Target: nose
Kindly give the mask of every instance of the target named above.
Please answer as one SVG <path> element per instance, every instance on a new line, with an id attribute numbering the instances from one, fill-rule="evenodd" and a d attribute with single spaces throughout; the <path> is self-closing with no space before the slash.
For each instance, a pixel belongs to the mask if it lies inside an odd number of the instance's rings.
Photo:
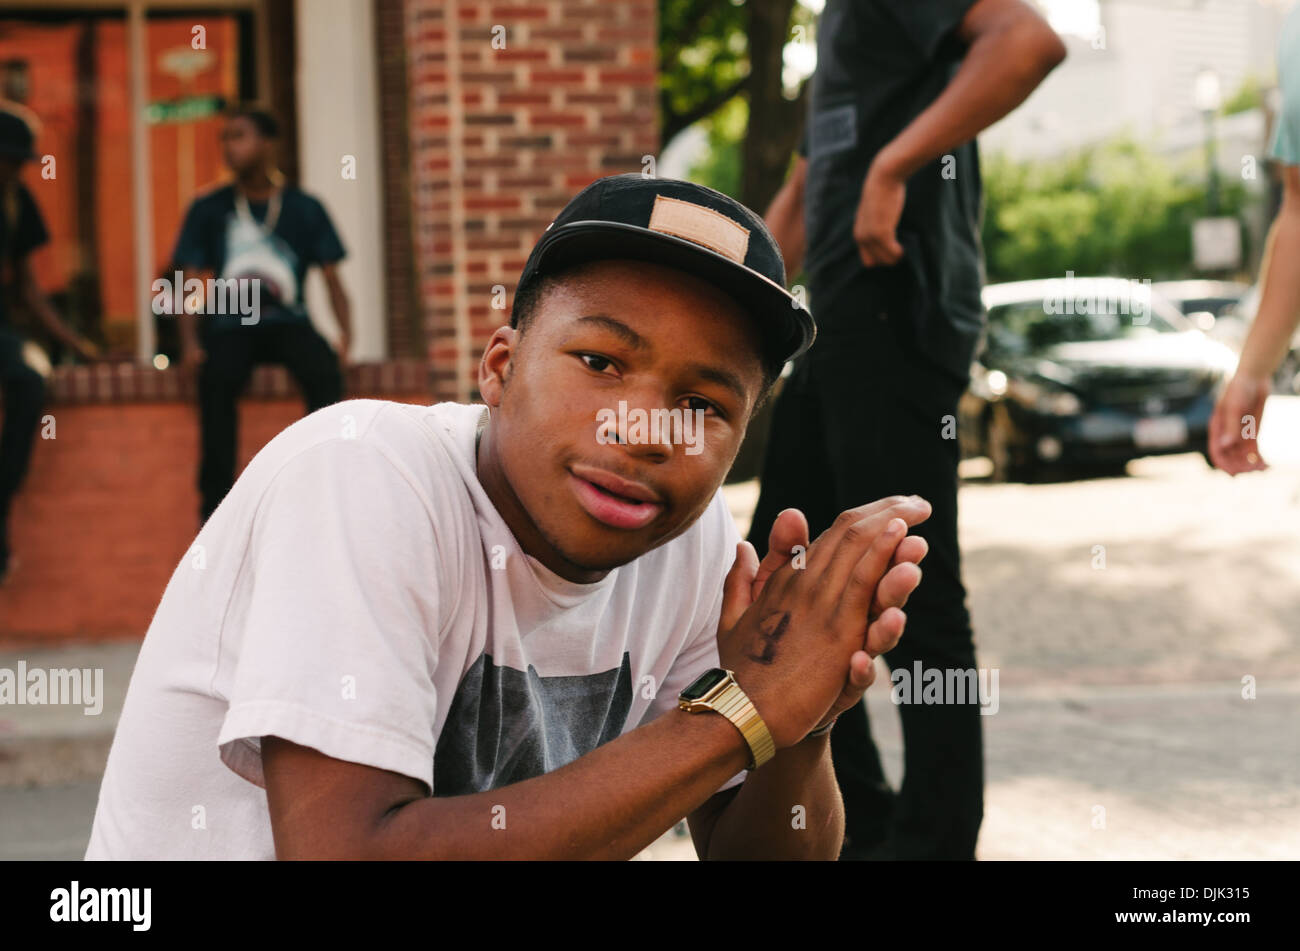
<path id="1" fill-rule="evenodd" d="M 671 458 L 675 450 L 675 442 L 682 437 L 682 411 L 662 407 L 662 401 L 649 399 L 635 400 L 621 399 L 617 406 L 602 412 L 598 424 L 598 439 L 605 444 L 615 444 L 623 446 L 629 455 L 652 462 L 665 462 Z"/>

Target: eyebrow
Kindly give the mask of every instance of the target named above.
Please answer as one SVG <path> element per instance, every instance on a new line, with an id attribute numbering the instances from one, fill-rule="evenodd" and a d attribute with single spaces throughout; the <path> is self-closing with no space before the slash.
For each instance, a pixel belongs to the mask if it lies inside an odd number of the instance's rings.
<path id="1" fill-rule="evenodd" d="M 728 370 L 709 364 L 692 363 L 686 367 L 687 371 L 730 390 L 739 400 L 743 406 L 749 402 L 749 393 L 740 376 Z M 624 341 L 635 350 L 652 350 L 650 342 L 626 323 L 604 314 L 583 315 L 575 322 L 581 324 L 593 324 L 610 332 Z"/>
<path id="2" fill-rule="evenodd" d="M 702 378 L 722 386 L 733 392 L 743 406 L 749 401 L 749 394 L 740 377 L 728 370 L 705 364 L 692 364 L 686 369 Z"/>
<path id="3" fill-rule="evenodd" d="M 621 339 L 635 350 L 647 350 L 652 349 L 649 342 L 632 328 L 624 322 L 603 314 L 581 316 L 576 322 L 580 324 L 587 323 L 596 325 L 610 332 Z"/>

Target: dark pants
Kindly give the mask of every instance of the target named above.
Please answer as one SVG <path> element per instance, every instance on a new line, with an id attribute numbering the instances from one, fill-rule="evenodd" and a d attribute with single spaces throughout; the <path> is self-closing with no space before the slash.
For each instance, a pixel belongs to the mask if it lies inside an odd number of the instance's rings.
<path id="1" fill-rule="evenodd" d="M 8 517 L 12 499 L 21 485 L 29 465 L 31 454 L 45 399 L 44 378 L 22 360 L 23 338 L 8 328 L 0 327 L 0 391 L 3 395 L 3 423 L 0 429 L 0 573 L 4 572 L 8 559 Z"/>
<path id="2" fill-rule="evenodd" d="M 200 369 L 198 382 L 202 446 L 198 482 L 201 498 L 200 519 L 205 522 L 234 484 L 238 425 L 238 400 L 258 363 L 276 363 L 284 365 L 303 393 L 308 414 L 342 399 L 342 377 L 335 350 L 309 323 L 261 323 L 204 334 L 202 342 L 207 355 Z"/>
<path id="3" fill-rule="evenodd" d="M 797 362 L 776 405 L 758 502 L 749 537 L 762 557 L 775 516 L 789 506 L 805 512 L 814 541 L 841 511 L 893 494 L 919 494 L 933 505 L 932 517 L 912 531 L 929 541 L 921 583 L 905 608 L 908 619 L 900 645 L 884 656 L 891 669 L 913 670 L 914 660 L 929 668 L 975 669 L 974 642 L 961 579 L 957 529 L 957 439 L 943 439 L 945 416 L 954 415 L 966 383 L 925 360 L 901 323 L 897 310 L 874 299 L 865 283 L 824 304 L 812 298 L 820 332 L 812 350 Z M 832 759 L 846 807 L 846 857 L 972 859 L 983 812 L 982 719 L 977 704 L 899 704 L 905 747 L 905 771 L 901 790 L 896 794 L 887 783 L 869 729 L 865 703 L 841 716 L 832 733 Z M 871 688 L 889 690 L 893 684 L 878 682 Z"/>

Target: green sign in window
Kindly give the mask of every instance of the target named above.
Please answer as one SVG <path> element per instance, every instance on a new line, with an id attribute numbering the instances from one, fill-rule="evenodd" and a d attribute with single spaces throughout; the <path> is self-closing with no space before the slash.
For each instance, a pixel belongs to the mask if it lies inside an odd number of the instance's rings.
<path id="1" fill-rule="evenodd" d="M 145 120 L 152 124 L 190 122 L 209 117 L 219 113 L 225 104 L 220 96 L 194 96 L 172 101 L 163 101 L 151 103 L 145 108 Z"/>

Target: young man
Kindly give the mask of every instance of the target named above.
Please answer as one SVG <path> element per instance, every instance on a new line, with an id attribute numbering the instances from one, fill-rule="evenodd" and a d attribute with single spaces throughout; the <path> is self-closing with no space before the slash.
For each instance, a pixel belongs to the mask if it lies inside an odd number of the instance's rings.
<path id="1" fill-rule="evenodd" d="M 803 516 L 793 511 L 779 519 L 765 563 L 739 538 L 719 490 L 755 408 L 785 360 L 812 342 L 812 318 L 785 292 L 779 250 L 759 217 L 710 188 L 632 174 L 601 179 L 574 197 L 535 246 L 518 285 L 511 325 L 493 333 L 478 373 L 485 406 L 348 401 L 310 415 L 276 437 L 254 458 L 171 579 L 142 648 L 110 755 L 86 858 L 630 858 L 686 815 L 701 856 L 835 858 L 843 831 L 826 732 L 839 712 L 861 701 L 876 655 L 897 642 L 926 545 L 905 531 L 929 515 L 926 501 L 899 496 L 851 511 L 810 547 Z M 677 412 L 677 424 L 645 426 L 645 414 Z"/>
<path id="2" fill-rule="evenodd" d="M 3 394 L 3 424 L 0 430 L 0 584 L 4 583 L 12 563 L 7 527 L 12 501 L 24 479 L 28 467 L 44 402 L 45 386 L 43 375 L 24 358 L 25 339 L 12 324 L 11 309 L 24 304 L 52 334 L 85 360 L 96 359 L 99 349 L 73 331 L 58 317 L 37 282 L 29 256 L 49 240 L 48 231 L 34 198 L 19 178 L 22 165 L 35 157 L 33 129 L 24 118 L 0 107 L 0 390 Z"/>
<path id="3" fill-rule="evenodd" d="M 1283 98 L 1270 155 L 1281 163 L 1284 190 L 1281 208 L 1269 231 L 1261 272 L 1260 306 L 1243 348 L 1235 375 L 1221 395 L 1210 423 L 1209 452 L 1214 464 L 1231 475 L 1268 468 L 1259 452 L 1257 436 L 1273 375 L 1284 360 L 1300 320 L 1300 232 L 1300 5 L 1291 10 L 1283 24 L 1278 60 L 1279 83 Z"/>
<path id="4" fill-rule="evenodd" d="M 206 520 L 228 492 L 234 479 L 237 452 L 238 400 L 258 363 L 282 363 L 302 390 L 308 413 L 342 398 L 342 363 L 346 362 L 351 330 L 349 302 L 338 275 L 338 264 L 346 254 L 328 215 L 319 200 L 292 186 L 282 184 L 273 160 L 279 124 L 269 113 L 248 107 L 231 112 L 222 134 L 224 160 L 236 179 L 197 198 L 187 212 L 173 255 L 172 266 L 183 274 L 183 280 L 216 278 L 239 283 L 238 301 L 251 303 L 255 290 L 257 299 L 254 313 L 230 312 L 237 295 L 215 295 L 211 303 L 201 295 L 193 298 L 198 314 L 181 316 L 182 371 L 192 375 L 197 369 L 202 443 L 198 480 L 201 496 L 200 521 Z M 303 302 L 306 274 L 313 264 L 321 266 L 341 335 L 337 354 L 313 326 Z"/>
<path id="5" fill-rule="evenodd" d="M 891 659 L 899 667 L 975 671 L 976 657 L 961 575 L 957 530 L 957 440 L 944 423 L 954 419 L 983 323 L 980 172 L 974 136 L 1024 100 L 1066 53 L 1049 25 L 1023 0 L 828 0 L 818 26 L 818 61 L 801 158 L 767 215 L 793 273 L 806 253 L 808 289 L 821 334 L 818 346 L 796 365 L 777 403 L 750 540 L 761 547 L 779 511 L 794 506 L 806 512 L 814 533 L 829 525 L 848 500 L 903 492 L 921 494 L 934 504 L 934 515 L 922 532 L 934 549 L 927 583 L 913 605 L 909 640 Z M 863 706 L 847 716 L 834 733 L 834 763 L 844 797 L 848 828 L 845 858 L 973 859 L 982 816 L 983 766 L 980 710 L 977 702 L 900 705 L 905 743 L 904 783 L 897 796 L 885 779 Z"/>

